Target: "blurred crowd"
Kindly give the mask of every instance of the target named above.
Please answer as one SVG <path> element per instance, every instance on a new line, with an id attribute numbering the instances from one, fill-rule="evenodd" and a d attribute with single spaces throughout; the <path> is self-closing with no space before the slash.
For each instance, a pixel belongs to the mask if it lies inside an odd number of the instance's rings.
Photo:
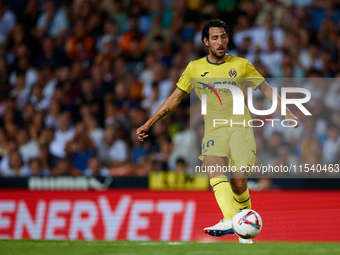
<path id="1" fill-rule="evenodd" d="M 190 104 L 189 97 L 185 97 L 179 107 L 169 116 L 156 123 L 149 132 L 149 136 L 143 144 L 136 139 L 136 129 L 152 115 L 176 87 L 176 82 L 188 63 L 207 54 L 207 50 L 201 41 L 201 30 L 205 22 L 213 18 L 224 20 L 230 27 L 230 39 L 228 53 L 248 59 L 265 78 L 314 78 L 320 82 L 311 81 L 305 84 L 312 92 L 312 100 L 308 106 L 314 118 L 301 116 L 296 108 L 292 110 L 302 119 L 302 126 L 295 132 L 269 127 L 254 129 L 257 145 L 257 164 L 320 163 L 339 163 L 340 140 L 339 136 L 340 118 L 340 80 L 334 78 L 340 78 L 340 0 L 334 0 L 227 0 L 7 0 L 0 0 L 0 175 L 5 177 L 16 176 L 109 176 L 146 176 L 152 171 L 166 170 L 185 171 L 188 167 L 187 160 L 192 152 L 187 145 L 191 134 L 189 122 Z M 267 107 L 264 98 L 258 95 L 256 102 L 258 107 Z M 333 78 L 329 82 L 321 82 L 321 78 Z M 200 141 L 196 141 L 199 151 Z"/>

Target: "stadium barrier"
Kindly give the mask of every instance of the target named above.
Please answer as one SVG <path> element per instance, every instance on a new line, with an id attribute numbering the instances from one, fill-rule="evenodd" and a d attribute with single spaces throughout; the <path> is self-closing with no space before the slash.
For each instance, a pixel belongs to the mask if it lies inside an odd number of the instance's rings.
<path id="1" fill-rule="evenodd" d="M 102 191 L 32 191 L 11 189 L 0 191 L 0 239 L 65 239 L 88 240 L 155 240 L 208 241 L 237 241 L 236 236 L 226 236 L 222 238 L 213 238 L 203 233 L 203 228 L 217 223 L 222 216 L 216 203 L 212 191 L 150 191 L 146 189 L 121 189 Z M 253 209 L 259 212 L 263 220 L 263 229 L 255 241 L 340 241 L 340 217 L 340 191 L 284 190 L 275 190 L 271 191 L 251 191 Z"/>
<path id="2" fill-rule="evenodd" d="M 41 190 L 52 190 L 56 191 L 63 190 L 103 190 L 121 188 L 148 188 L 152 190 L 209 190 L 210 187 L 208 179 L 200 178 L 196 179 L 184 178 L 180 175 L 176 175 L 172 172 L 168 171 L 169 172 L 157 172 L 153 173 L 148 177 L 138 177 L 134 176 L 120 177 L 72 177 L 68 176 L 56 177 L 12 177 L 0 178 L 0 189 L 18 189 Z M 333 189 L 338 190 L 340 182 L 338 178 L 329 179 L 303 178 L 277 178 L 272 180 L 273 188 L 278 189 L 324 189 L 328 190 Z M 257 179 L 248 179 L 248 185 L 249 189 L 258 189 Z"/>

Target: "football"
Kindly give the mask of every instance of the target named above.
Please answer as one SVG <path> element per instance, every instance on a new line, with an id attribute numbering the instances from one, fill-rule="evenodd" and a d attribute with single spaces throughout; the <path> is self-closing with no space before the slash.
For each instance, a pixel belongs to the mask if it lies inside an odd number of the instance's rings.
<path id="1" fill-rule="evenodd" d="M 262 228 L 262 220 L 260 216 L 256 211 L 248 209 L 244 209 L 235 214 L 232 221 L 232 226 L 235 234 L 242 238 L 247 239 L 251 239 L 257 236 L 260 232 Z"/>

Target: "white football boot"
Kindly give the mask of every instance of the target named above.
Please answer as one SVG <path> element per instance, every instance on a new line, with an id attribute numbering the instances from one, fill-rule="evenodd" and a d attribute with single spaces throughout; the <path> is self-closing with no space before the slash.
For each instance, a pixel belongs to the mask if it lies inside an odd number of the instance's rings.
<path id="1" fill-rule="evenodd" d="M 234 232 L 232 226 L 232 220 L 230 219 L 226 220 L 224 219 L 215 225 L 211 227 L 204 228 L 204 231 L 205 233 L 215 237 L 217 236 L 221 236 L 220 237 L 227 234 L 234 234 Z"/>
<path id="2" fill-rule="evenodd" d="M 244 239 L 240 237 L 239 238 L 239 243 L 246 244 L 253 244 L 253 243 L 252 239 Z"/>

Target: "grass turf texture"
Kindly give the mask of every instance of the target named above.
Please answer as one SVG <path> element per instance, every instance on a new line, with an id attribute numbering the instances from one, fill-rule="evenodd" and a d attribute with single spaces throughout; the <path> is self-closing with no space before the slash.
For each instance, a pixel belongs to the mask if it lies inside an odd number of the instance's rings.
<path id="1" fill-rule="evenodd" d="M 340 254 L 340 243 L 255 243 L 252 245 L 227 242 L 224 243 L 220 242 L 203 243 L 193 242 L 140 242 L 118 241 L 56 241 L 34 240 L 0 240 L 0 255 L 14 255 L 18 254 L 33 255 L 69 255 L 88 255 L 92 254 L 109 255 L 113 254 L 122 255 L 131 255 L 135 254 L 146 255 L 159 255 L 186 254 L 190 255 L 225 254 L 230 254 L 235 255 L 242 254 L 246 255 L 265 254 L 286 254 L 290 255 L 297 254 Z"/>

